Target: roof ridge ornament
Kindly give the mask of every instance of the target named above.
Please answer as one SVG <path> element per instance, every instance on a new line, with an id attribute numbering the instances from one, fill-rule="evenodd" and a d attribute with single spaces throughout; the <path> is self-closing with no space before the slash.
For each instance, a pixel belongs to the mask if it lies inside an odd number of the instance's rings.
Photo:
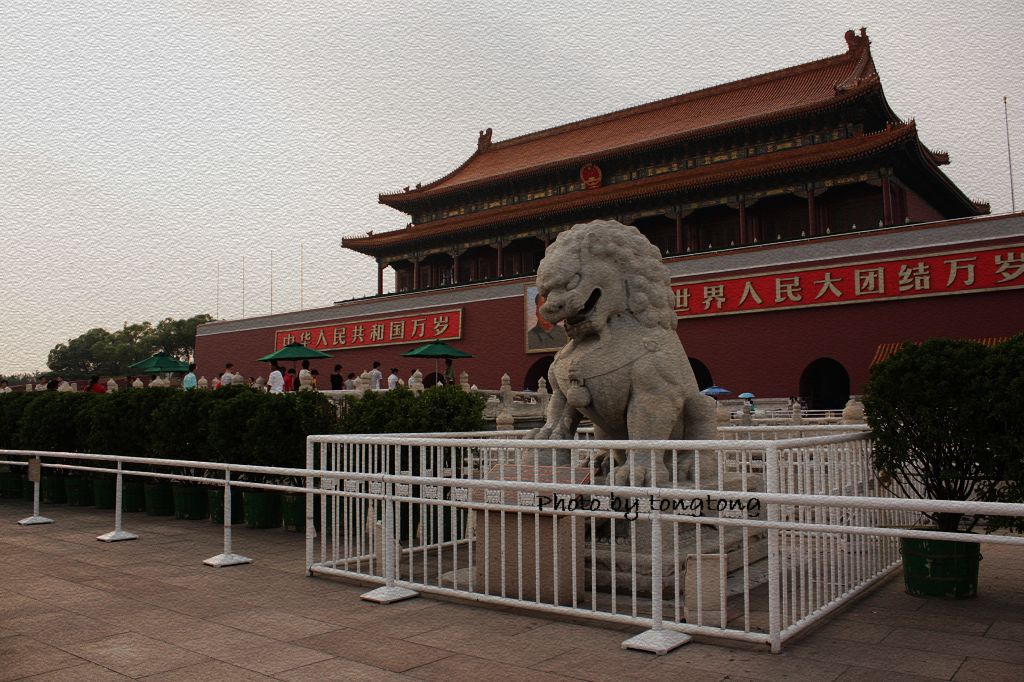
<path id="1" fill-rule="evenodd" d="M 491 147 L 492 129 L 488 128 L 484 131 L 480 131 L 478 141 L 478 152 L 483 152 Z"/>
<path id="2" fill-rule="evenodd" d="M 844 37 L 848 46 L 848 50 L 852 52 L 860 48 L 866 47 L 870 45 L 870 40 L 867 35 L 866 31 L 866 27 L 861 27 L 859 35 L 852 29 L 846 31 Z"/>

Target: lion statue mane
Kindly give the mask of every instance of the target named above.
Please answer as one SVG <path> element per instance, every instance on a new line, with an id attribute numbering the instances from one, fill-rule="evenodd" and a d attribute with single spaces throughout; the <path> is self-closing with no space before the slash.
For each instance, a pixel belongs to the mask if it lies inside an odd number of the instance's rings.
<path id="1" fill-rule="evenodd" d="M 552 393 L 544 425 L 533 436 L 540 439 L 572 439 L 583 416 L 594 422 L 596 438 L 617 440 L 712 439 L 716 436 L 715 400 L 701 394 L 676 329 L 677 321 L 669 275 L 658 250 L 637 228 L 614 221 L 593 221 L 561 233 L 546 252 L 537 272 L 537 286 L 545 300 L 540 312 L 551 323 L 563 322 L 569 341 L 556 355 L 548 373 Z M 651 471 L 651 457 L 636 456 L 635 461 L 628 463 L 624 451 L 606 453 L 617 464 L 613 483 L 621 485 L 670 485 L 671 461 L 658 457 Z M 692 477 L 692 452 L 677 473 L 679 480 Z"/>

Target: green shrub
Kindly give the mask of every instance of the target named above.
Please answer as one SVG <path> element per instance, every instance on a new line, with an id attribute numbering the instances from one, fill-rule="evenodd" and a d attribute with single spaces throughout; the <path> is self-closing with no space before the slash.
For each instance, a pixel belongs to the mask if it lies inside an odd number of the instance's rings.
<path id="1" fill-rule="evenodd" d="M 904 495 L 929 499 L 964 500 L 994 500 L 1008 469 L 1009 452 L 999 445 L 1004 439 L 1000 422 L 994 418 L 994 396 L 1004 388 L 993 384 L 992 369 L 995 365 L 992 356 L 1000 352 L 972 342 L 937 339 L 920 344 L 904 344 L 900 351 L 873 368 L 864 401 L 867 419 L 875 438 L 875 465 L 884 477 L 889 476 Z M 959 530 L 963 514 L 948 513 L 927 516 L 943 531 Z M 974 518 L 967 526 L 968 531 L 976 523 Z"/>
<path id="2" fill-rule="evenodd" d="M 360 398 L 348 397 L 340 427 L 341 433 L 435 433 L 483 430 L 486 426 L 483 417 L 484 400 L 481 395 L 468 393 L 457 386 L 435 386 L 416 396 L 408 388 L 400 388 L 380 393 L 367 393 Z"/>
<path id="3" fill-rule="evenodd" d="M 18 449 L 22 447 L 18 438 L 20 425 L 23 413 L 27 407 L 41 393 L 27 392 L 13 392 L 0 395 L 0 448 L 11 449 Z"/>
<path id="4" fill-rule="evenodd" d="M 993 421 L 994 449 L 1005 455 L 1006 467 L 1004 482 L 995 492 L 995 500 L 1020 503 L 1024 500 L 1024 334 L 1019 334 L 1009 341 L 996 347 L 990 355 L 988 373 L 991 384 L 988 394 L 992 402 L 990 415 Z M 1024 533 L 1024 518 L 993 517 L 989 520 L 988 531 L 1007 528 Z"/>

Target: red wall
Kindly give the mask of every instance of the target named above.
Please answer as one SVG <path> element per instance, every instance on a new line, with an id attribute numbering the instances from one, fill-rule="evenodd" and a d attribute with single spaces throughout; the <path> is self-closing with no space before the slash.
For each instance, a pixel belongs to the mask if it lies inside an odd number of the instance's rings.
<path id="1" fill-rule="evenodd" d="M 1024 290 L 946 296 L 680 320 L 678 332 L 688 354 L 708 366 L 716 383 L 737 392 L 750 391 L 765 398 L 798 395 L 800 375 L 816 358 L 829 357 L 841 363 L 850 374 L 852 394 L 862 394 L 878 344 L 937 337 L 974 338 L 1010 336 L 1024 331 L 1024 317 L 1010 312 L 1024 310 Z M 545 355 L 524 353 L 523 302 L 519 297 L 464 304 L 463 340 L 451 344 L 474 354 L 474 358 L 455 361 L 456 372 L 468 371 L 471 382 L 483 388 L 498 388 L 502 372 L 510 373 L 513 388 L 520 389 L 530 366 Z M 230 360 L 245 376 L 267 375 L 267 365 L 254 359 L 273 351 L 273 328 L 197 337 L 198 372 L 209 379 Z M 410 360 L 399 355 L 415 346 L 403 345 L 333 352 L 335 359 L 311 362 L 320 372 L 322 388 L 328 386 L 328 377 L 336 361 L 344 365 L 344 373 L 368 371 L 373 360 L 380 360 L 385 371 L 396 365 L 404 381 L 416 367 L 426 375 L 434 369 L 433 360 Z"/>

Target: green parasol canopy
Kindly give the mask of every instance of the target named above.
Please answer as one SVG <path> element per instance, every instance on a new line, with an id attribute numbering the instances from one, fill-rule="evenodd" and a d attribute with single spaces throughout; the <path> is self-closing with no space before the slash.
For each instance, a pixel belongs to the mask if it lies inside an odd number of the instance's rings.
<path id="1" fill-rule="evenodd" d="M 272 353 L 258 359 L 258 361 L 294 361 L 308 359 L 316 359 L 329 358 L 334 357 L 329 354 L 313 349 L 307 347 L 301 343 L 296 342 L 288 345 Z"/>
<path id="2" fill-rule="evenodd" d="M 144 374 L 157 374 L 162 373 L 185 372 L 189 371 L 188 365 L 172 357 L 164 351 L 160 351 L 152 356 L 129 366 L 128 368 Z"/>
<path id="3" fill-rule="evenodd" d="M 403 357 L 442 358 L 468 358 L 473 356 L 449 345 L 442 341 L 434 341 L 402 354 Z"/>

